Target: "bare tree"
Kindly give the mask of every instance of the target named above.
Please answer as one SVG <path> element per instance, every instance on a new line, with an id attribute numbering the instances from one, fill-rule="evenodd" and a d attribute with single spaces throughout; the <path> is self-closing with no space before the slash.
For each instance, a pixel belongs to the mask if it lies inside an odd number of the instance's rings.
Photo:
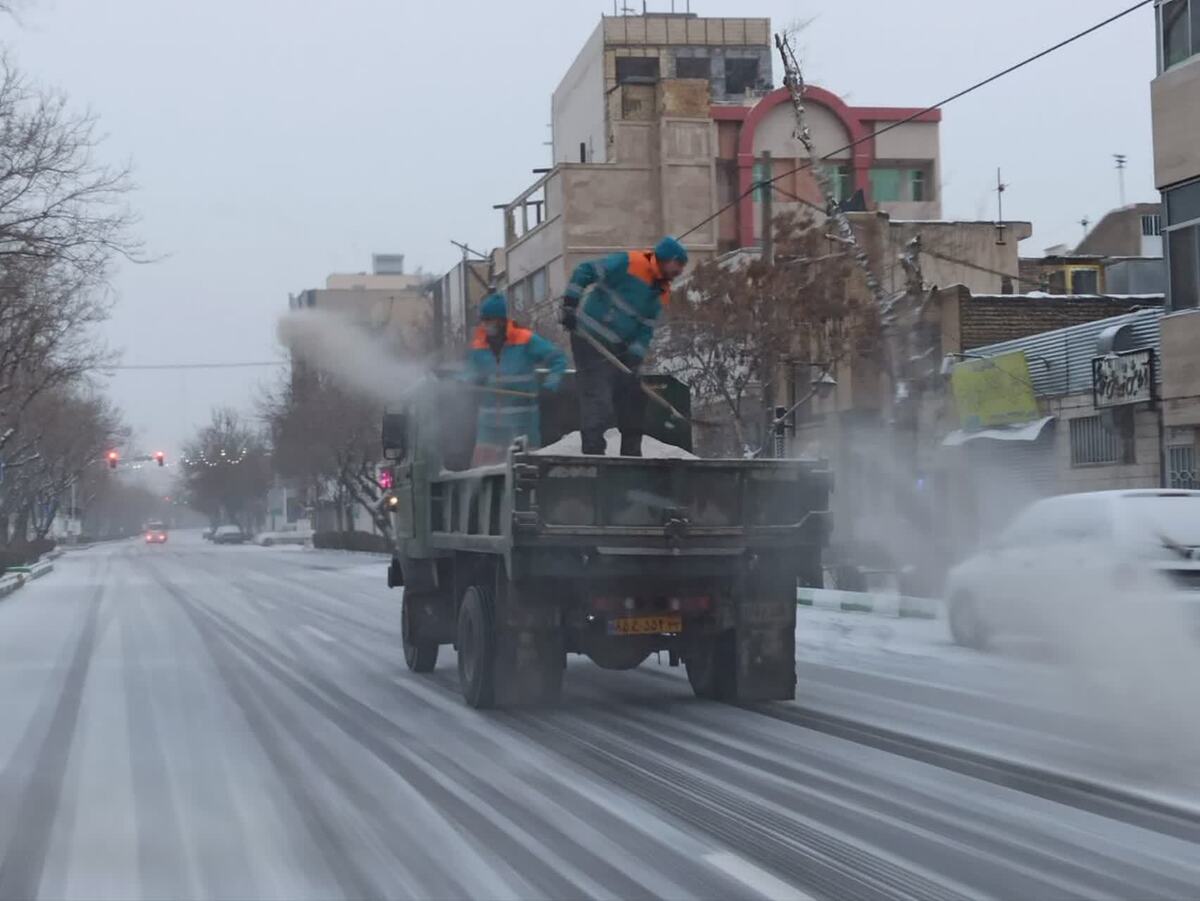
<path id="1" fill-rule="evenodd" d="M 367 512 L 376 528 L 384 535 L 390 535 L 390 522 L 381 507 L 384 492 L 377 480 L 377 466 L 379 459 L 379 424 L 383 410 L 381 405 L 341 386 L 322 373 L 308 369 L 285 384 L 263 404 L 263 413 L 269 424 L 272 437 L 273 465 L 278 474 L 306 485 L 317 500 L 332 492 L 340 530 L 347 530 L 344 511 L 349 504 L 356 504 Z"/>
<path id="2" fill-rule="evenodd" d="M 838 244 L 831 244 L 811 216 L 779 216 L 774 223 L 776 253 L 774 266 L 755 256 L 705 262 L 700 265 L 669 306 L 667 324 L 656 352 L 662 367 L 690 385 L 698 408 L 716 412 L 729 423 L 730 436 L 706 436 L 710 449 L 723 453 L 755 451 L 763 442 L 764 399 L 791 378 L 790 358 L 822 363 L 827 371 L 846 356 L 866 352 L 878 334 L 875 307 L 853 288 L 852 267 Z"/>
<path id="3" fill-rule="evenodd" d="M 226 408 L 213 409 L 211 419 L 183 449 L 181 484 L 176 492 L 183 494 L 190 506 L 216 522 L 223 520 L 238 524 L 246 531 L 252 531 L 265 511 L 265 496 L 270 483 L 270 468 L 264 435 L 247 425 L 237 411 Z"/>
<path id="4" fill-rule="evenodd" d="M 110 401 L 94 393 L 71 389 L 58 388 L 41 394 L 30 406 L 29 413 L 12 445 L 20 449 L 18 454 L 5 463 L 0 495 L 0 512 L 7 544 L 20 544 L 30 538 L 44 538 L 73 486 L 81 482 L 89 471 L 98 468 L 105 450 L 119 442 L 127 432 Z"/>

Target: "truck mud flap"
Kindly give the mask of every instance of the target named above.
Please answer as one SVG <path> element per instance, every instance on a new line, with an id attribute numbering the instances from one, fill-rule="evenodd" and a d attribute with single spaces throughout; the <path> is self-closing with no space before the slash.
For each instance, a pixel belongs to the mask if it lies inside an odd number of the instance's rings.
<path id="1" fill-rule="evenodd" d="M 744 702 L 774 700 L 792 700 L 795 696 L 796 681 L 794 628 L 756 628 L 743 626 L 736 630 L 736 700 Z"/>

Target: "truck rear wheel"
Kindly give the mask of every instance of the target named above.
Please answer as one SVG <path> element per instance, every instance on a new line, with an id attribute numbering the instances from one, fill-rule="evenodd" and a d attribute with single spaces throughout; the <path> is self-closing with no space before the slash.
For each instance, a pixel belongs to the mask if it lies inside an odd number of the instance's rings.
<path id="1" fill-rule="evenodd" d="M 418 617 L 415 608 L 415 602 L 406 596 L 402 605 L 402 642 L 405 661 L 407 666 L 412 672 L 427 673 L 435 668 L 439 651 L 439 643 L 422 640 L 417 621 Z"/>
<path id="2" fill-rule="evenodd" d="M 709 700 L 730 700 L 736 695 L 735 636 L 731 630 L 693 642 L 685 654 L 685 663 L 688 679 L 696 697 Z"/>
<path id="3" fill-rule="evenodd" d="M 458 616 L 457 629 L 458 670 L 461 690 L 467 705 L 477 709 L 492 708 L 495 703 L 496 637 L 494 600 L 491 590 L 478 586 L 472 586 L 465 592 Z"/>

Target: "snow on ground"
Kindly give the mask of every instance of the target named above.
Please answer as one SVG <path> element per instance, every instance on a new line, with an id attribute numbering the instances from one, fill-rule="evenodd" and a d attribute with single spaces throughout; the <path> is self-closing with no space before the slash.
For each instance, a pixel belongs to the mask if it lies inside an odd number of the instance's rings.
<path id="1" fill-rule="evenodd" d="M 1084 666 L 1077 661 L 1060 659 L 1052 647 L 1035 643 L 1005 642 L 985 653 L 959 647 L 952 642 L 944 619 L 924 620 L 800 607 L 797 618 L 798 700 L 807 706 L 948 744 L 1069 774 L 1200 809 L 1200 747 L 1194 739 L 1200 719 L 1190 705 L 1148 673 L 1119 658 Z"/>
<path id="2" fill-rule="evenodd" d="M 646 458 L 673 459 L 698 459 L 695 455 L 680 448 L 657 440 L 648 435 L 643 437 L 642 446 L 642 455 Z M 558 441 L 533 453 L 540 455 L 563 456 L 573 456 L 582 455 L 581 433 L 577 431 L 566 435 Z M 606 454 L 612 456 L 619 456 L 621 439 L 618 429 L 611 429 L 605 432 Z"/>

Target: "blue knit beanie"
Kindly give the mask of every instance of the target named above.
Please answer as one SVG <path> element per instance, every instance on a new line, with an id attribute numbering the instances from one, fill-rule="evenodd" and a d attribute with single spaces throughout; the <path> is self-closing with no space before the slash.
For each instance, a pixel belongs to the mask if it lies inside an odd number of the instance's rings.
<path id="1" fill-rule="evenodd" d="M 663 238 L 655 245 L 654 252 L 657 259 L 662 260 L 677 260 L 685 264 L 688 262 L 688 255 L 687 251 L 677 238 L 669 236 Z"/>
<path id="2" fill-rule="evenodd" d="M 480 319 L 508 319 L 507 304 L 504 295 L 499 293 L 495 293 L 486 297 L 482 303 L 480 309 Z"/>

